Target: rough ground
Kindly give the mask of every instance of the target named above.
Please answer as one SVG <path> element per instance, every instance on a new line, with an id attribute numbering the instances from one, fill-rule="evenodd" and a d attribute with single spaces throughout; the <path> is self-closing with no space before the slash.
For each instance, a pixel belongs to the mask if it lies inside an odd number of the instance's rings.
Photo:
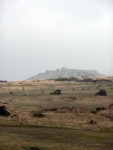
<path id="1" fill-rule="evenodd" d="M 72 81 L 61 82 L 53 81 L 42 81 L 38 82 L 30 81 L 23 81 L 19 82 L 9 82 L 0 84 L 0 106 L 5 106 L 8 112 L 10 112 L 10 116 L 5 117 L 0 115 L 0 150 L 31 150 L 33 146 L 35 149 L 60 150 L 108 150 L 113 150 L 113 108 L 109 109 L 107 107 L 111 104 L 113 104 L 113 82 L 99 82 L 94 84 L 89 82 L 85 83 L 79 83 Z M 77 108 L 77 112 L 61 111 L 42 111 L 45 109 L 58 108 L 58 110 L 62 107 L 72 108 L 73 106 Z M 106 90 L 108 96 L 94 96 L 99 90 L 95 87 L 101 84 L 102 89 Z M 60 95 L 50 95 L 50 93 L 57 89 L 63 90 Z M 107 108 L 107 109 L 103 110 L 96 112 L 96 114 L 90 113 L 93 109 L 95 112 L 97 107 L 103 107 Z M 39 113 L 45 115 L 42 117 L 34 117 L 33 114 L 37 114 Z M 24 93 L 23 88 L 28 91 L 28 96 L 25 96 L 25 91 Z M 46 91 L 43 95 L 41 91 L 43 89 Z M 85 87 L 84 91 L 81 87 Z M 81 112 L 83 109 L 87 111 Z M 15 94 L 10 94 L 10 91 Z M 92 89 L 88 88 L 92 86 Z"/>

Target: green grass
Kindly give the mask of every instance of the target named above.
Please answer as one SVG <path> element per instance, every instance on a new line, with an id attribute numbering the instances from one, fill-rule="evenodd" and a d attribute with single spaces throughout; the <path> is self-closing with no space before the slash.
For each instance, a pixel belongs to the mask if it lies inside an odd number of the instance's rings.
<path id="1" fill-rule="evenodd" d="M 104 127 L 100 129 L 99 132 L 109 133 L 113 133 L 113 127 Z"/>
<path id="2" fill-rule="evenodd" d="M 8 145 L 8 149 L 23 150 L 24 148 L 22 147 L 28 148 L 32 146 L 33 147 L 39 147 L 44 148 L 48 150 L 57 149 L 62 150 L 66 149 L 67 150 L 73 149 L 71 150 L 81 149 L 86 150 L 84 149 L 90 150 L 88 149 L 96 150 L 94 149 L 101 150 L 110 150 L 113 145 L 112 140 L 113 142 L 113 137 L 111 133 L 107 133 L 103 132 L 99 133 L 88 131 L 81 130 L 77 130 L 66 128 L 51 127 L 31 126 L 0 126 L 0 146 L 1 150 L 6 150 Z"/>

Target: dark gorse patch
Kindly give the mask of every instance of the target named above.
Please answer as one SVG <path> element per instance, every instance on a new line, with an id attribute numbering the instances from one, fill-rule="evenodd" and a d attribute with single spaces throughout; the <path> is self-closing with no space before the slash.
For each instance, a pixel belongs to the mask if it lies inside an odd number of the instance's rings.
<path id="1" fill-rule="evenodd" d="M 95 94 L 97 96 L 98 95 L 103 96 L 107 96 L 107 94 L 105 90 L 104 89 L 100 89 L 102 90 L 98 90 L 100 91 Z"/>
<path id="2" fill-rule="evenodd" d="M 38 112 L 34 111 L 33 114 L 34 118 L 35 117 L 41 118 L 46 116 L 41 112 Z"/>
<path id="3" fill-rule="evenodd" d="M 0 115 L 6 117 L 10 115 L 11 114 L 7 111 L 5 106 L 0 106 Z"/>
<path id="4" fill-rule="evenodd" d="M 32 147 L 28 150 L 44 150 L 38 147 Z"/>
<path id="5" fill-rule="evenodd" d="M 58 89 L 56 91 L 49 93 L 52 94 L 59 94 L 57 95 L 61 94 L 61 91 L 62 90 Z"/>

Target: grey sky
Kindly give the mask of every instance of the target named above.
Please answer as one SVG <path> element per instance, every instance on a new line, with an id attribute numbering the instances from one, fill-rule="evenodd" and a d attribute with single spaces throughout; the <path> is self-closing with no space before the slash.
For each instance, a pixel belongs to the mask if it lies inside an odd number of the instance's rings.
<path id="1" fill-rule="evenodd" d="M 113 75 L 113 10 L 113 0 L 0 0 L 0 79 L 13 80 L 23 80 L 44 71 L 49 70 L 55 70 L 64 67 L 72 69 L 97 70 L 100 74 L 101 73 L 108 75 Z"/>

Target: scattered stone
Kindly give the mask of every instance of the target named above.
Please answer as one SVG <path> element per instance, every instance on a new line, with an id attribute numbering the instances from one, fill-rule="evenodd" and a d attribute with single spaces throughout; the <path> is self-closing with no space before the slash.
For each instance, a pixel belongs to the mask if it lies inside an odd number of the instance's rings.
<path id="1" fill-rule="evenodd" d="M 92 87 L 89 87 L 90 90 L 92 90 Z"/>
<path id="2" fill-rule="evenodd" d="M 25 91 L 24 95 L 27 96 L 28 96 L 28 91 Z"/>
<path id="3" fill-rule="evenodd" d="M 43 95 L 44 93 L 45 95 L 45 90 L 44 89 L 41 91 Z"/>
<path id="4" fill-rule="evenodd" d="M 82 87 L 82 90 L 84 90 L 84 87 Z"/>
<path id="5" fill-rule="evenodd" d="M 98 91 L 99 87 L 99 86 L 97 86 L 96 88 Z"/>
<path id="6" fill-rule="evenodd" d="M 41 92 L 43 89 L 43 87 L 41 87 L 40 90 Z"/>

